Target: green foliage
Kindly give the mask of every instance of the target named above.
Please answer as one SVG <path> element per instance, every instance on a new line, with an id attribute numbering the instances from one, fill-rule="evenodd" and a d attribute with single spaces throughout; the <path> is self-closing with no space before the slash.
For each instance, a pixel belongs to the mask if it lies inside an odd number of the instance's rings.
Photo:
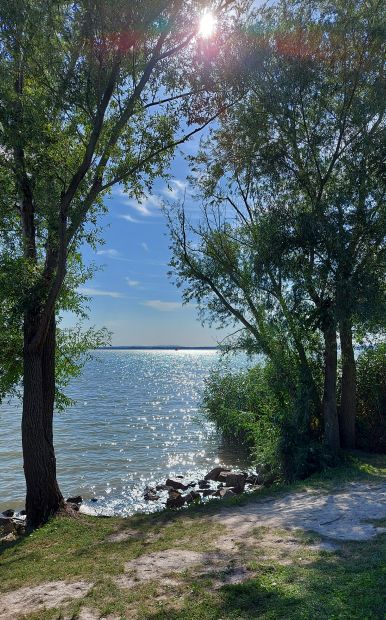
<path id="1" fill-rule="evenodd" d="M 305 382 L 298 378 L 299 390 L 293 395 L 277 372 L 275 366 L 268 362 L 241 373 L 223 375 L 217 372 L 213 373 L 207 382 L 203 403 L 209 418 L 226 438 L 233 442 L 244 442 L 248 448 L 252 459 L 277 480 L 291 481 L 304 478 L 333 462 L 328 452 L 318 440 L 320 434 L 319 421 L 314 408 L 314 403 L 307 393 Z M 293 373 L 295 369 L 288 367 L 288 374 Z"/>
<path id="2" fill-rule="evenodd" d="M 55 372 L 56 385 L 56 390 L 55 403 L 57 410 L 62 411 L 73 402 L 68 398 L 63 391 L 72 379 L 80 375 L 85 364 L 89 360 L 93 357 L 92 350 L 108 344 L 111 336 L 106 328 L 98 329 L 92 328 L 84 329 L 80 323 L 73 328 L 57 329 L 56 374 Z"/>
<path id="3" fill-rule="evenodd" d="M 359 356 L 357 362 L 357 392 L 358 404 L 357 427 L 357 439 L 358 447 L 368 451 L 382 452 L 386 454 L 386 343 L 381 343 L 365 350 Z"/>
<path id="4" fill-rule="evenodd" d="M 2 354 L 0 362 L 0 398 L 20 383 L 23 323 L 30 325 L 23 345 L 41 350 L 51 315 L 67 310 L 85 318 L 84 301 L 76 290 L 94 271 L 82 265 L 81 248 L 85 243 L 95 247 L 100 239 L 97 217 L 107 209 L 103 202 L 115 184 L 120 183 L 127 194 L 138 199 L 149 191 L 156 177 L 165 176 L 175 148 L 217 114 L 225 102 L 209 77 L 214 68 L 205 63 L 205 45 L 197 35 L 204 0 L 188 0 L 182 3 L 159 0 L 97 0 L 93 2 L 47 2 L 6 0 L 0 4 L 0 261 L 0 322 Z M 102 333 L 86 333 L 81 340 L 78 331 L 73 335 L 75 351 L 65 346 L 64 362 L 58 365 L 57 378 L 63 383 L 66 370 L 72 377 L 79 362 L 69 362 L 69 354 L 77 356 L 86 346 L 101 342 Z M 230 5 L 247 8 L 248 0 L 236 0 L 231 2 L 206 2 L 205 6 L 220 11 L 222 15 L 216 35 L 219 44 L 217 58 L 219 62 L 233 19 Z"/>
<path id="5" fill-rule="evenodd" d="M 169 215 L 173 255 L 171 270 L 187 301 L 195 301 L 205 322 L 238 328 L 227 347 L 263 353 L 269 362 L 259 381 L 267 382 L 266 397 L 272 412 L 267 416 L 261 415 L 262 401 L 240 410 L 234 403 L 234 389 L 230 383 L 229 408 L 224 401 L 216 414 L 227 430 L 242 428 L 246 419 L 250 437 L 250 411 L 258 413 L 253 443 L 272 465 L 276 457 L 283 478 L 301 476 L 323 463 L 321 411 L 326 432 L 323 440 L 337 451 L 340 439 L 336 402 L 336 335 L 343 325 L 364 336 L 383 328 L 385 312 L 385 199 L 384 152 L 385 121 L 384 106 L 385 5 L 360 3 L 355 0 L 331 2 L 323 0 L 285 0 L 263 5 L 245 26 L 250 36 L 244 43 L 246 62 L 240 76 L 247 92 L 217 124 L 192 162 L 193 179 L 202 207 L 198 224 L 180 204 Z M 340 408 L 349 421 L 352 411 L 348 406 Z M 345 378 L 348 371 L 347 355 L 343 361 Z M 267 393 L 274 394 L 274 407 Z M 321 340 L 324 347 L 324 361 L 321 355 Z"/>

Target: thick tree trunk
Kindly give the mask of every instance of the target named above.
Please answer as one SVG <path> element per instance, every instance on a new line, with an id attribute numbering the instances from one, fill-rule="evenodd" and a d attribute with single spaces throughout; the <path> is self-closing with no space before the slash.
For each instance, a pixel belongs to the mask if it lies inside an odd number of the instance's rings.
<path id="1" fill-rule="evenodd" d="M 22 436 L 24 467 L 26 483 L 26 497 L 27 527 L 32 528 L 40 526 L 63 505 L 63 498 L 58 486 L 56 478 L 56 462 L 53 443 L 53 415 L 55 388 L 55 318 L 51 320 L 45 341 L 41 348 L 31 351 L 28 345 L 31 340 L 31 334 L 33 330 L 34 316 L 25 316 L 24 345 L 24 383 L 22 429 Z"/>
<path id="2" fill-rule="evenodd" d="M 337 375 L 337 347 L 336 328 L 333 321 L 327 321 L 323 328 L 325 350 L 324 351 L 324 383 L 323 406 L 324 430 L 326 445 L 334 452 L 338 451 L 340 447 L 339 423 L 338 419 L 336 393 Z"/>
<path id="3" fill-rule="evenodd" d="M 340 323 L 340 336 L 341 348 L 342 370 L 341 403 L 339 415 L 339 420 L 341 443 L 344 448 L 355 448 L 355 429 L 356 407 L 356 367 L 352 337 L 352 328 L 349 319 L 343 319 Z"/>

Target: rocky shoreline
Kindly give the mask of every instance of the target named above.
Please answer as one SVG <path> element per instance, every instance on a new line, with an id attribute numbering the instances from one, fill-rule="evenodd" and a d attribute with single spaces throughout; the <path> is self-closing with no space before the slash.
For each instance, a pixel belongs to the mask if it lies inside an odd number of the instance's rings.
<path id="1" fill-rule="evenodd" d="M 220 499 L 237 495 L 246 492 L 251 492 L 270 485 L 275 481 L 275 477 L 262 466 L 258 466 L 254 472 L 244 472 L 234 471 L 217 465 L 207 473 L 203 479 L 186 481 L 185 476 L 179 475 L 167 478 L 164 483 L 154 486 L 146 486 L 143 493 L 144 501 L 153 502 L 170 509 L 177 509 L 193 503 L 200 503 L 205 499 L 215 498 Z M 7 543 L 12 542 L 25 533 L 26 517 L 25 510 L 16 511 L 9 509 L 0 513 L 0 543 Z M 66 508 L 76 512 L 80 510 L 83 502 L 82 496 L 67 497 Z M 94 503 L 98 502 L 97 497 L 89 500 Z"/>
<path id="2" fill-rule="evenodd" d="M 164 484 L 157 485 L 156 487 L 145 487 L 144 496 L 145 501 L 163 502 L 166 508 L 180 508 L 187 504 L 201 502 L 203 498 L 220 498 L 230 497 L 242 493 L 247 490 L 250 491 L 258 490 L 261 486 L 267 486 L 274 481 L 273 477 L 269 476 L 267 472 L 263 473 L 262 470 L 253 473 L 233 471 L 220 466 L 217 466 L 207 473 L 204 478 L 196 481 L 185 481 L 183 476 L 177 476 L 174 478 L 168 478 Z"/>

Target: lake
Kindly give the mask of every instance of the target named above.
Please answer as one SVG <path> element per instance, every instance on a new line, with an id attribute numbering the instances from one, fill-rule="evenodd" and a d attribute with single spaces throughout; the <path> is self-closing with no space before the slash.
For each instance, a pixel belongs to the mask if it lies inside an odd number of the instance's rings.
<path id="1" fill-rule="evenodd" d="M 225 466 L 245 466 L 245 457 L 238 446 L 223 446 L 215 430 L 199 409 L 205 379 L 212 370 L 227 365 L 233 370 L 239 370 L 253 364 L 246 356 L 232 356 L 226 363 L 216 350 L 104 350 L 95 352 L 94 359 L 88 362 L 81 376 L 72 382 L 66 393 L 77 402 L 65 412 L 55 416 L 55 442 L 59 484 L 65 496 L 80 494 L 86 499 L 85 508 L 96 513 L 129 515 L 137 511 L 150 511 L 155 509 L 155 505 L 143 499 L 144 486 L 164 482 L 167 475 L 185 475 L 196 479 L 218 463 Z M 0 438 L 0 509 L 23 506 L 25 489 L 22 465 L 20 426 L 21 420 L 21 406 L 18 400 L 0 404 L 1 433 Z M 91 498 L 98 498 L 96 503 L 90 502 Z"/>

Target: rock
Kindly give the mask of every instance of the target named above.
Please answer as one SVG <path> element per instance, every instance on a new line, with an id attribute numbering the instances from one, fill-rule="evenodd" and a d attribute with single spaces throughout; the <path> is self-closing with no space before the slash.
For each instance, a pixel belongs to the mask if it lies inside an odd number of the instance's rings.
<path id="1" fill-rule="evenodd" d="M 168 478 L 166 481 L 166 485 L 173 488 L 174 489 L 180 489 L 184 491 L 185 491 L 188 489 L 188 485 L 183 484 L 180 480 L 175 479 L 171 478 Z"/>
<path id="2" fill-rule="evenodd" d="M 205 478 L 206 482 L 208 480 L 216 481 L 215 482 L 219 480 L 219 475 L 223 472 L 230 471 L 220 466 L 216 467 L 206 474 Z"/>
<path id="3" fill-rule="evenodd" d="M 26 529 L 25 522 L 21 523 L 19 522 L 15 522 L 15 528 L 18 535 L 22 535 L 25 533 Z"/>
<path id="4" fill-rule="evenodd" d="M 73 503 L 67 502 L 67 506 L 69 506 L 72 510 L 76 512 L 77 511 L 79 511 L 79 505 L 75 503 Z"/>
<path id="5" fill-rule="evenodd" d="M 3 532 L 1 533 L 6 535 L 11 533 L 15 533 L 16 530 L 15 525 L 12 519 L 11 518 L 5 519 L 7 518 L 1 518 L 0 521 L 0 526 L 2 531 Z"/>
<path id="6" fill-rule="evenodd" d="M 277 479 L 275 474 L 271 473 L 267 473 L 264 478 L 263 482 L 261 483 L 265 486 L 271 486 L 276 480 Z"/>
<path id="7" fill-rule="evenodd" d="M 195 491 L 191 491 L 185 496 L 183 496 L 184 500 L 188 503 L 191 503 L 195 501 L 201 501 L 201 498 L 200 493 L 199 493 Z"/>
<path id="8" fill-rule="evenodd" d="M 180 494 L 178 494 L 174 496 L 170 495 L 166 502 L 166 507 L 169 508 L 178 508 L 182 507 L 185 503 L 185 498 Z"/>
<path id="9" fill-rule="evenodd" d="M 214 491 L 211 489 L 204 489 L 203 492 L 203 497 L 207 497 L 211 495 L 213 495 Z"/>
<path id="10" fill-rule="evenodd" d="M 1 517 L 0 515 L 0 526 L 4 526 L 12 522 L 11 518 L 7 517 Z"/>
<path id="11" fill-rule="evenodd" d="M 145 491 L 144 492 L 144 499 L 147 501 L 156 501 L 160 499 L 160 497 L 156 494 L 156 490 L 154 488 L 150 487 L 146 487 Z"/>
<path id="12" fill-rule="evenodd" d="M 267 466 L 261 466 L 260 465 L 261 469 L 258 469 L 259 465 L 256 469 L 257 471 L 257 484 L 261 485 L 268 486 L 272 485 L 275 481 L 276 480 L 276 476 L 273 472 L 269 470 Z"/>
<path id="13" fill-rule="evenodd" d="M 94 503 L 98 501 L 98 499 L 94 497 L 95 498 L 91 498 L 90 501 Z"/>
<path id="14" fill-rule="evenodd" d="M 80 496 L 73 496 L 75 497 L 71 497 L 67 498 L 66 502 L 69 503 L 80 505 L 83 501 L 83 498 Z"/>
<path id="15" fill-rule="evenodd" d="M 173 488 L 172 487 L 165 484 L 159 484 L 155 486 L 156 491 L 169 491 Z"/>
<path id="16" fill-rule="evenodd" d="M 198 483 L 200 489 L 206 489 L 210 488 L 210 483 L 206 480 L 199 480 Z"/>
<path id="17" fill-rule="evenodd" d="M 213 492 L 213 496 L 223 498 L 223 497 L 234 496 L 236 493 L 234 488 L 232 487 L 224 487 L 222 488 L 217 490 Z"/>
<path id="18" fill-rule="evenodd" d="M 217 478 L 217 481 L 220 482 L 226 482 L 226 475 L 231 472 L 229 471 L 224 471 L 224 470 L 220 472 Z"/>
<path id="19" fill-rule="evenodd" d="M 225 486 L 234 488 L 236 492 L 243 492 L 245 485 L 245 478 L 244 474 L 240 473 L 230 472 L 222 472 L 221 475 L 222 481 L 225 482 Z"/>
<path id="20" fill-rule="evenodd" d="M 2 514 L 4 517 L 9 518 L 14 516 L 15 512 L 15 511 L 11 509 L 8 509 L 4 511 L 3 510 Z"/>
<path id="21" fill-rule="evenodd" d="M 26 510 L 22 510 L 19 512 L 19 516 L 26 516 L 27 512 L 26 514 Z"/>
<path id="22" fill-rule="evenodd" d="M 7 543 L 15 541 L 17 538 L 16 534 L 12 532 L 0 538 L 0 540 L 1 543 Z"/>
<path id="23" fill-rule="evenodd" d="M 185 477 L 181 475 L 179 475 L 174 476 L 178 479 L 182 479 Z"/>
<path id="24" fill-rule="evenodd" d="M 236 494 L 234 490 L 231 488 L 225 487 L 222 489 L 220 489 L 219 494 L 220 497 L 223 498 L 234 496 Z"/>
<path id="25" fill-rule="evenodd" d="M 258 485 L 259 481 L 259 476 L 257 475 L 251 474 L 253 475 L 248 475 L 248 476 L 245 481 L 246 484 L 257 485 Z"/>
<path id="26" fill-rule="evenodd" d="M 156 501 L 160 499 L 160 496 L 159 496 L 155 494 L 152 494 L 148 493 L 150 494 L 145 494 L 144 499 L 147 501 Z"/>

